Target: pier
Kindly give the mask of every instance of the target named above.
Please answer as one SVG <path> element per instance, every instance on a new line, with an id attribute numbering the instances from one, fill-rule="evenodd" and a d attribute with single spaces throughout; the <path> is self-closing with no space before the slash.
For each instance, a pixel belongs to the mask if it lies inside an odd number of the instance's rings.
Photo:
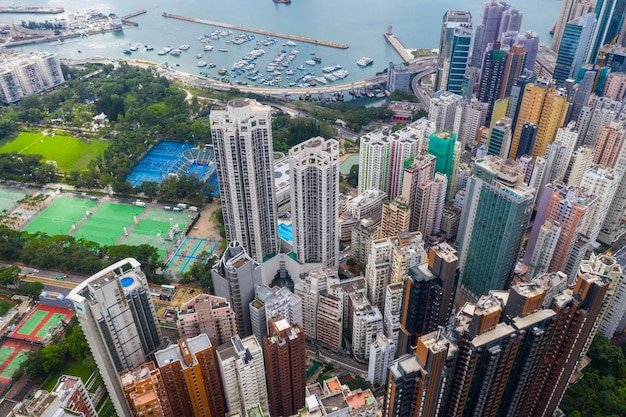
<path id="1" fill-rule="evenodd" d="M 388 43 L 389 43 L 405 62 L 411 62 L 414 58 L 404 47 L 400 41 L 392 33 L 386 32 L 384 36 Z"/>
<path id="2" fill-rule="evenodd" d="M 231 24 L 216 22 L 190 17 L 176 15 L 163 12 L 164 17 L 208 25 L 234 30 L 259 34 L 268 36 L 296 41 L 329 47 L 340 49 L 348 49 L 348 45 L 309 38 L 295 35 L 283 34 L 265 30 L 245 27 Z"/>
<path id="3" fill-rule="evenodd" d="M 64 8 L 58 7 L 48 8 L 50 7 L 28 7 L 17 6 L 13 7 L 0 7 L 0 13 L 9 13 L 32 14 L 55 14 L 64 13 Z"/>
<path id="4" fill-rule="evenodd" d="M 138 26 L 138 23 L 129 20 L 137 16 L 147 13 L 147 11 L 145 10 L 140 10 L 135 12 L 121 17 L 120 21 L 121 20 L 123 24 L 130 26 Z"/>

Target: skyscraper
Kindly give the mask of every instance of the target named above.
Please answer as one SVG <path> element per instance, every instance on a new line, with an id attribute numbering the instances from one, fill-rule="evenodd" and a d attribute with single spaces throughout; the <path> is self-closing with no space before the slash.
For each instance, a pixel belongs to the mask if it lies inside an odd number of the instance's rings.
<path id="1" fill-rule="evenodd" d="M 466 194 L 457 241 L 459 248 L 459 264 L 461 272 L 459 291 L 465 299 L 474 300 L 494 289 L 504 289 L 508 287 L 521 246 L 523 236 L 530 218 L 535 190 L 523 183 L 524 177 L 517 162 L 488 155 L 485 159 L 476 161 L 473 176 L 468 179 Z"/>
<path id="2" fill-rule="evenodd" d="M 399 197 L 391 201 L 385 201 L 383 204 L 382 211 L 381 224 L 377 234 L 378 239 L 390 238 L 404 232 L 409 232 L 411 215 L 411 209 L 408 201 L 401 197 Z"/>
<path id="3" fill-rule="evenodd" d="M 249 303 L 254 300 L 255 288 L 262 283 L 261 270 L 259 266 L 246 252 L 239 242 L 230 242 L 220 261 L 214 265 L 211 272 L 216 296 L 223 297 L 229 303 L 235 314 L 237 321 L 237 328 L 239 336 L 246 336 L 252 334 L 252 329 L 250 319 Z"/>
<path id="4" fill-rule="evenodd" d="M 259 263 L 278 252 L 279 242 L 277 232 L 274 181 L 273 151 L 270 107 L 262 105 L 251 99 L 238 99 L 229 101 L 226 110 L 212 110 L 210 116 L 211 132 L 215 153 L 219 187 L 227 242 L 238 241 L 252 258 Z"/>
<path id="5" fill-rule="evenodd" d="M 305 362 L 306 356 L 305 334 L 299 325 L 291 325 L 286 319 L 270 320 L 268 327 L 270 332 L 263 338 L 263 348 L 267 377 L 270 413 L 275 416 L 291 416 L 296 414 L 305 404 L 306 366 Z"/>
<path id="6" fill-rule="evenodd" d="M 471 14 L 466 11 L 455 11 L 451 10 L 444 13 L 439 48 L 438 70 L 436 80 L 436 90 L 446 90 L 456 94 L 463 95 L 463 82 L 470 55 L 470 47 L 472 36 L 472 21 Z"/>
<path id="7" fill-rule="evenodd" d="M 568 22 L 565 26 L 558 53 L 554 74 L 556 85 L 560 87 L 564 85 L 566 79 L 573 77 L 583 63 L 589 50 L 595 25 L 596 19 L 592 12 Z"/>
<path id="8" fill-rule="evenodd" d="M 505 78 L 505 74 L 508 52 L 502 49 L 499 40 L 488 44 L 484 56 L 480 81 L 478 91 L 477 98 L 480 102 L 489 103 L 489 109 L 488 116 L 486 121 L 488 125 L 491 120 L 491 110 L 496 100 L 500 98 L 500 94 Z"/>
<path id="9" fill-rule="evenodd" d="M 138 367 L 147 360 L 148 356 L 156 351 L 161 345 L 162 337 L 155 309 L 150 298 L 150 291 L 145 275 L 141 270 L 139 262 L 131 257 L 118 262 L 95 274 L 80 284 L 71 291 L 68 297 L 74 304 L 79 322 L 116 411 L 120 417 L 131 417 L 131 411 L 125 397 L 118 373 Z"/>
<path id="10" fill-rule="evenodd" d="M 499 39 L 501 31 L 501 26 L 503 14 L 509 6 L 505 3 L 497 0 L 491 0 L 484 3 L 481 11 L 480 22 L 476 26 L 476 32 L 472 54 L 472 60 L 471 62 L 473 67 L 479 68 L 483 60 L 483 57 L 487 49 L 488 44 L 492 43 Z"/>
<path id="11" fill-rule="evenodd" d="M 308 140 L 294 147 L 289 151 L 291 184 L 290 190 L 291 196 L 293 231 L 293 243 L 294 251 L 300 263 L 321 263 L 326 266 L 336 265 L 339 248 L 338 230 L 339 160 L 339 143 L 333 139 L 325 140 L 319 136 Z"/>
<path id="12" fill-rule="evenodd" d="M 578 17 L 588 13 L 593 12 L 593 6 L 591 1 L 587 0 L 564 0 L 562 3 L 558 18 L 555 26 L 551 44 L 550 47 L 554 52 L 558 53 L 565 25 Z"/>
<path id="13" fill-rule="evenodd" d="M 623 26 L 624 16 L 626 9 L 626 0 L 597 0 L 595 12 L 597 19 L 596 28 L 594 32 L 593 41 L 586 60 L 590 62 L 595 62 L 599 51 L 602 46 L 614 42 Z"/>

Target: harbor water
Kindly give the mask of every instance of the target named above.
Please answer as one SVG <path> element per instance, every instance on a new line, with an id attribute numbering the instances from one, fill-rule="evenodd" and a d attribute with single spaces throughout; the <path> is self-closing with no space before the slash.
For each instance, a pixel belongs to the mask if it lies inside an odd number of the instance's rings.
<path id="1" fill-rule="evenodd" d="M 270 0 L 233 0 L 229 2 L 210 0 L 185 0 L 177 2 L 161 0 L 138 0 L 131 2 L 119 0 L 21 0 L 20 6 L 63 7 L 66 15 L 93 8 L 104 14 L 114 13 L 120 17 L 141 10 L 148 12 L 132 19 L 138 26 L 125 28 L 121 31 L 65 40 L 61 43 L 48 43 L 29 45 L 14 48 L 25 52 L 43 50 L 55 53 L 60 57 L 77 59 L 95 56 L 113 59 L 128 58 L 166 64 L 196 75 L 201 71 L 215 77 L 220 68 L 228 69 L 256 46 L 256 42 L 266 37 L 258 34 L 254 39 L 239 45 L 231 43 L 238 31 L 211 41 L 213 51 L 203 51 L 204 44 L 197 39 L 221 28 L 162 17 L 163 12 L 207 20 L 232 24 L 349 45 L 345 50 L 298 42 L 295 46 L 280 38 L 271 46 L 261 46 L 267 53 L 257 59 L 257 69 L 263 74 L 268 63 L 279 53 L 296 49 L 299 53 L 289 66 L 294 72 L 299 66 L 322 77 L 322 67 L 338 64 L 350 74 L 341 83 L 365 79 L 385 69 L 389 62 L 400 63 L 401 59 L 383 37 L 388 25 L 406 48 L 437 48 L 442 17 L 446 10 L 453 9 L 469 10 L 477 24 L 483 0 L 294 0 L 289 4 L 278 4 Z M 550 44 L 549 31 L 556 22 L 561 0 L 512 0 L 508 2 L 524 13 L 522 30 L 533 30 L 539 33 L 543 43 Z M 21 21 L 52 21 L 64 15 L 0 14 L 0 23 L 20 25 Z M 176 57 L 170 55 L 160 56 L 156 53 L 166 46 L 176 48 L 186 44 L 191 46 Z M 374 64 L 363 68 L 356 63 L 361 57 L 371 57 Z M 199 60 L 217 64 L 211 69 L 197 67 Z M 313 57 L 321 57 L 321 62 L 314 65 L 304 64 Z M 284 88 L 287 81 L 283 76 L 283 82 L 276 87 Z M 136 49 L 129 55 L 123 53 L 130 48 Z"/>

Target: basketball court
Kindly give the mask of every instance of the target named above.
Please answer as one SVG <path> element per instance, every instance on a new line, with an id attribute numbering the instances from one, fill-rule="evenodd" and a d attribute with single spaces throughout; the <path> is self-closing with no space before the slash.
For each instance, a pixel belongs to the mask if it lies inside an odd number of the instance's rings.
<path id="1" fill-rule="evenodd" d="M 165 271 L 166 276 L 173 278 L 179 277 L 183 273 L 194 263 L 198 261 L 206 261 L 213 253 L 220 243 L 217 241 L 195 238 L 187 238 L 180 246 L 168 264 Z"/>

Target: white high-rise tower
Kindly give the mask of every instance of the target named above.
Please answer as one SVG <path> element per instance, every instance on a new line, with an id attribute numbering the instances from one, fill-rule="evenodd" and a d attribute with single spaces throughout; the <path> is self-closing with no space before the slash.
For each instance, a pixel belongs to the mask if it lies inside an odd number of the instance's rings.
<path id="1" fill-rule="evenodd" d="M 223 215 L 227 241 L 239 241 L 250 256 L 257 262 L 261 262 L 267 257 L 277 253 L 279 246 L 277 231 L 274 180 L 273 152 L 270 107 L 258 103 L 252 99 L 236 99 L 229 102 L 226 110 L 213 110 L 210 115 L 211 133 L 214 146 Z"/>
<path id="2" fill-rule="evenodd" d="M 321 263 L 326 266 L 332 266 L 336 265 L 339 248 L 337 230 L 339 210 L 338 206 L 339 184 L 339 142 L 333 139 L 326 140 L 321 137 L 314 137 L 292 148 L 289 153 L 290 163 L 292 216 L 294 225 L 293 246 L 299 262 L 304 263 Z"/>
<path id="3" fill-rule="evenodd" d="M 131 411 L 126 400 L 118 374 L 122 371 L 137 368 L 146 361 L 148 356 L 160 348 L 162 337 L 155 309 L 150 298 L 150 291 L 145 274 L 141 271 L 139 262 L 132 258 L 128 258 L 114 264 L 90 277 L 72 290 L 68 297 L 74 304 L 77 316 L 108 392 L 119 417 L 132 417 Z"/>

